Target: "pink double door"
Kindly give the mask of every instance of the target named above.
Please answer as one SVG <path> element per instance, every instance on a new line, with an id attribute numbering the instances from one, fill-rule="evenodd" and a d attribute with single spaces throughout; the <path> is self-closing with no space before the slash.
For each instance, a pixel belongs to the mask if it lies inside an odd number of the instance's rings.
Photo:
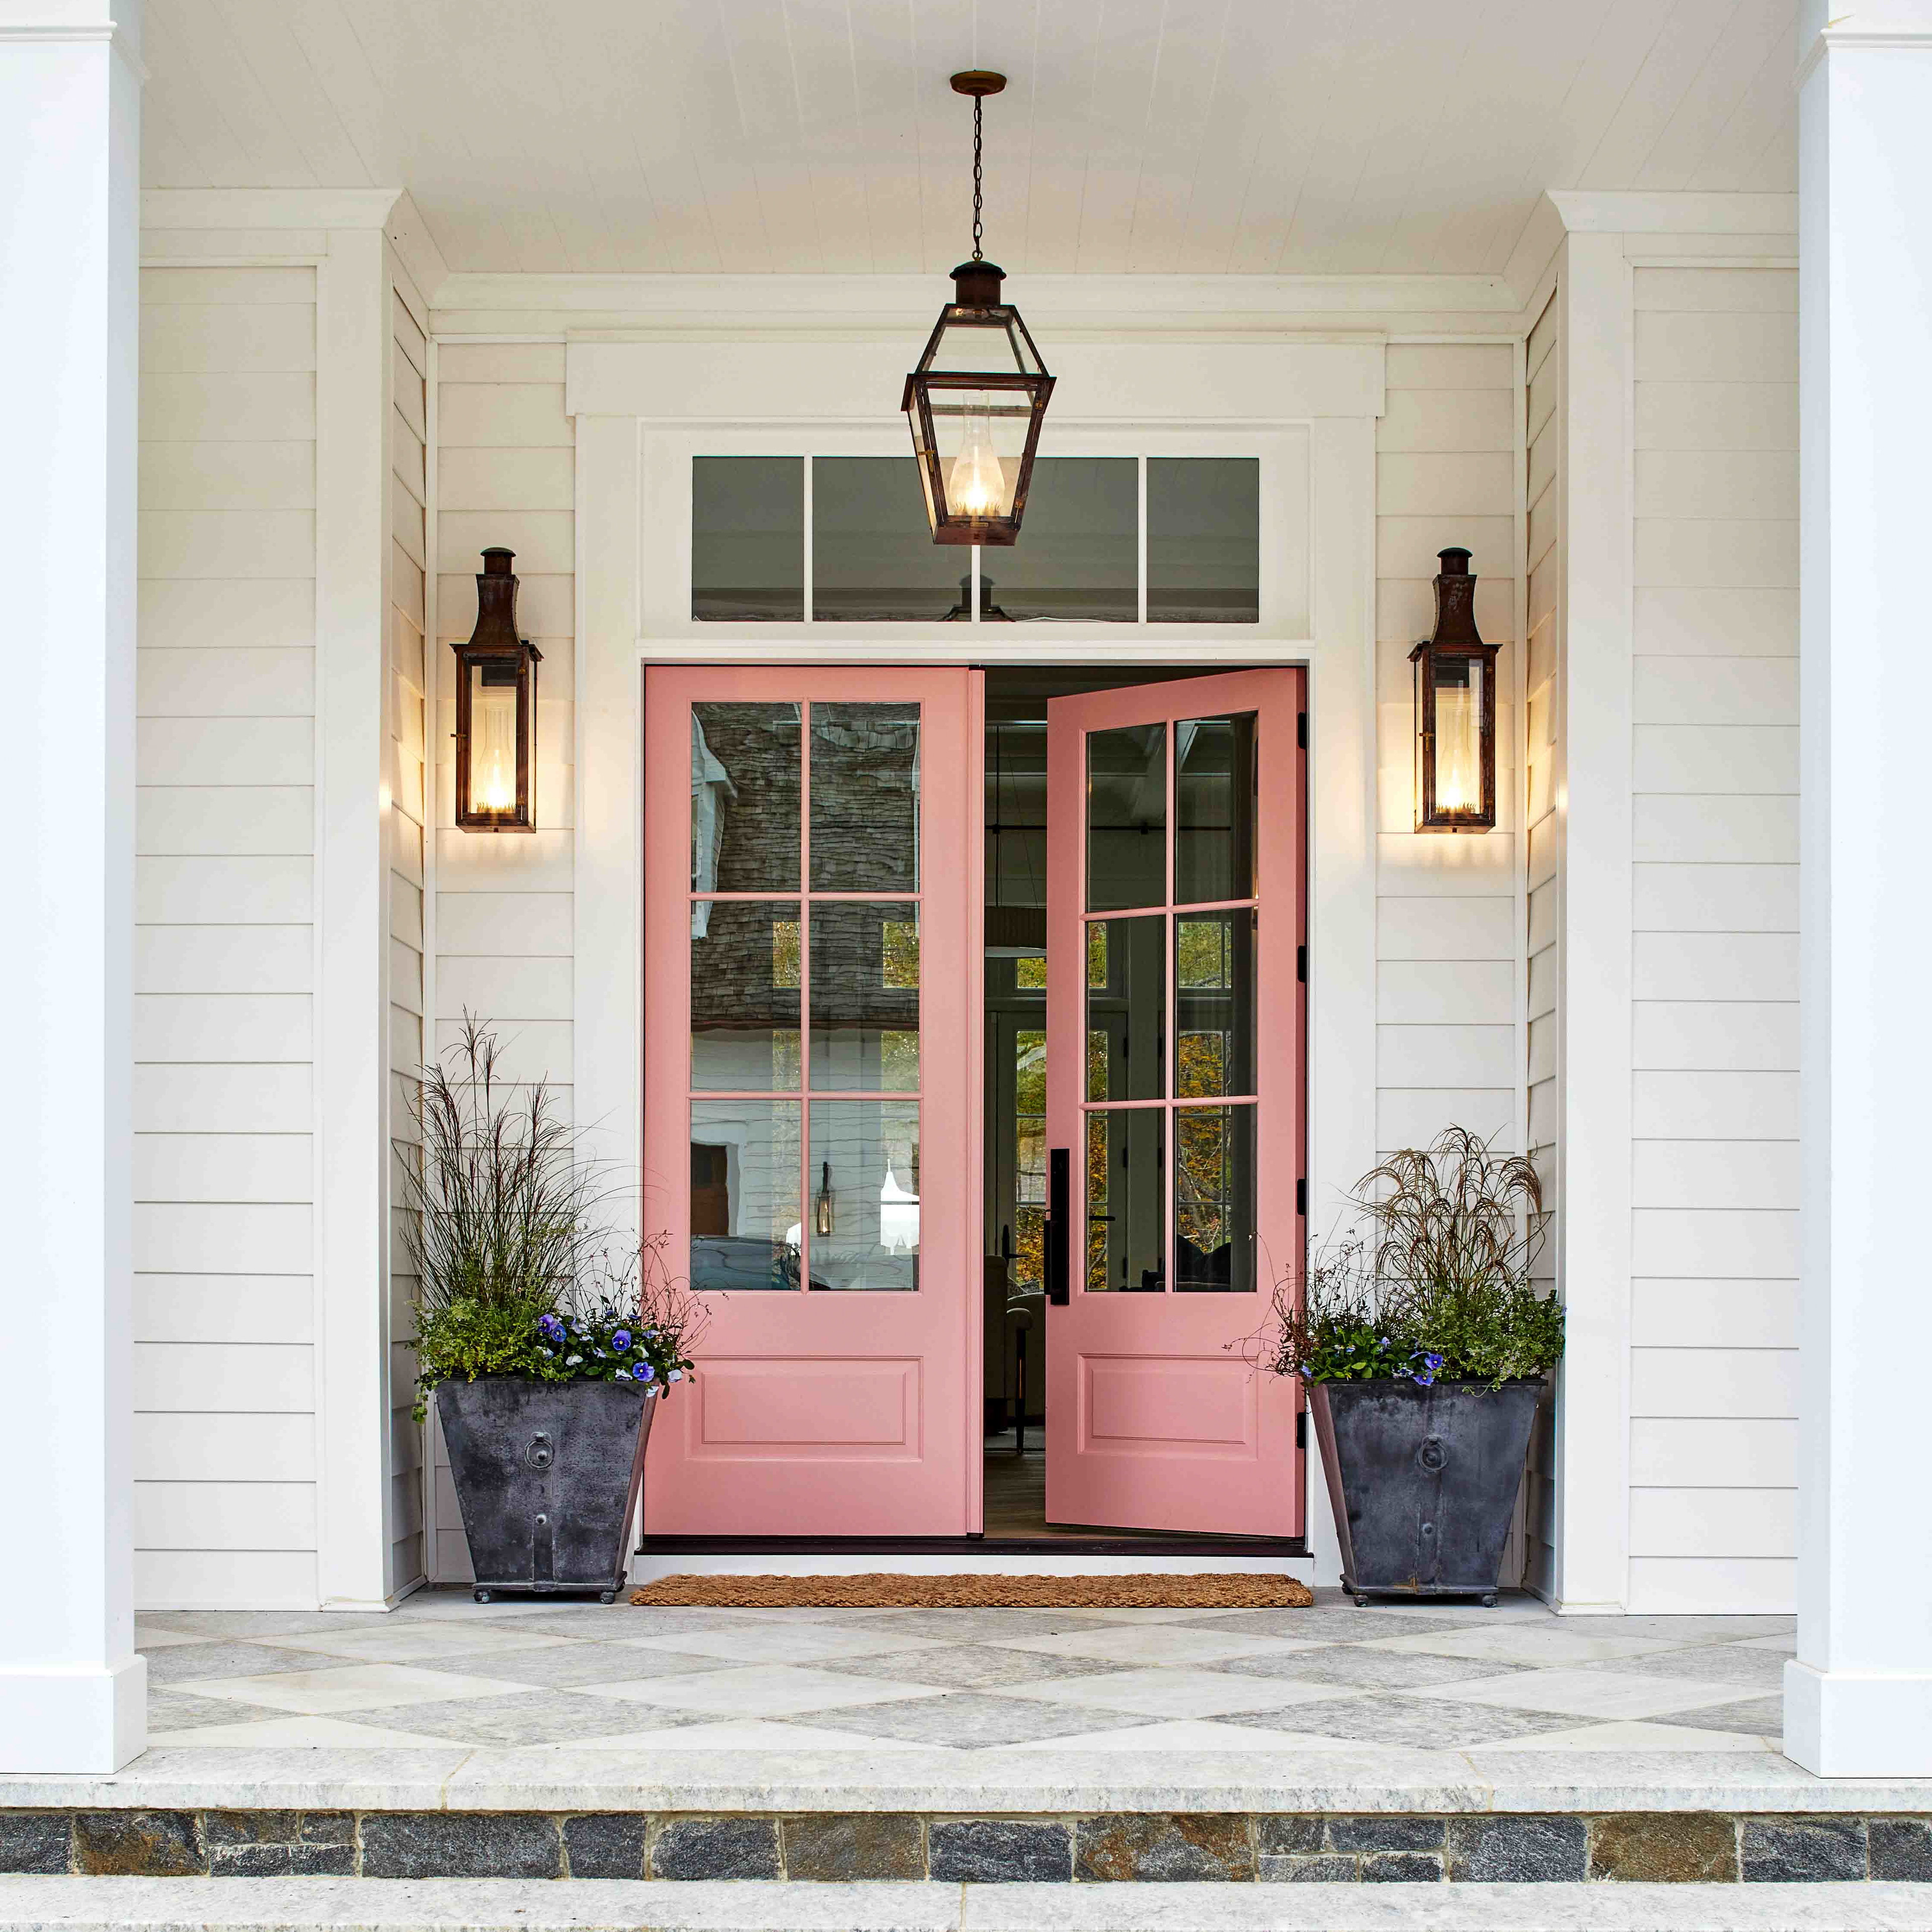
<path id="1" fill-rule="evenodd" d="M 645 1515 L 652 1534 L 956 1537 L 979 1530 L 984 1287 L 979 907 L 984 802 L 982 676 L 971 670 L 652 668 L 645 684 L 644 1214 L 712 1312 L 694 1384 L 669 1402 L 653 1430 Z M 1298 674 L 1270 670 L 1054 700 L 1048 728 L 1048 1255 L 1061 1255 L 1064 1303 L 1048 1308 L 1048 1516 L 1059 1523 L 1281 1535 L 1300 1530 L 1294 1390 L 1249 1371 L 1240 1344 L 1264 1318 L 1270 1282 L 1300 1253 L 1301 796 Z"/>

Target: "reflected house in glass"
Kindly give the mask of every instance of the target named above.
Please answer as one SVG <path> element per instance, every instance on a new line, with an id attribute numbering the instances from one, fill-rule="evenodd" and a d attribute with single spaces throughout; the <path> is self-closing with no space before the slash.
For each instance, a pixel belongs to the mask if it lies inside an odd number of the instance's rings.
<path id="1" fill-rule="evenodd" d="M 916 704 L 700 704 L 692 706 L 691 877 L 692 898 L 690 944 L 692 1282 L 698 1289 L 914 1289 L 918 1286 L 920 1084 L 919 836 L 920 719 Z M 809 824 L 800 811 L 809 773 Z"/>

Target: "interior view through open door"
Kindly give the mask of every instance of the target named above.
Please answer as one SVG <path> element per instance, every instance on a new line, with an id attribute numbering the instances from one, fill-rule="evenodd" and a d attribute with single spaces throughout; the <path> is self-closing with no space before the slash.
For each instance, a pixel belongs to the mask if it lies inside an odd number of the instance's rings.
<path id="1" fill-rule="evenodd" d="M 1268 1318 L 1273 1284 L 1294 1271 L 1303 1250 L 1304 754 L 1298 741 L 1304 674 L 1270 668 L 1055 698 L 1047 706 L 1046 1517 L 1050 1522 L 1237 1535 L 1299 1536 L 1304 1527 L 1294 1387 L 1250 1368 L 1244 1344 Z"/>

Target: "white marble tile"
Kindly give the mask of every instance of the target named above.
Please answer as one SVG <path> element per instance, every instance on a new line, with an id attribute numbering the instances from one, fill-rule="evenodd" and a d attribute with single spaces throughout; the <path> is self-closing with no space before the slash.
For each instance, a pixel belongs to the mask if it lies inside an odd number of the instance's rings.
<path id="1" fill-rule="evenodd" d="M 947 1647 L 944 1639 L 817 1624 L 766 1624 L 704 1630 L 668 1630 L 616 1640 L 624 1648 L 643 1651 L 655 1649 L 740 1660 L 747 1664 L 812 1663 L 834 1658 L 855 1658 Z"/>
<path id="2" fill-rule="evenodd" d="M 1232 1658 L 1277 1654 L 1322 1646 L 1303 1640 L 1245 1636 L 1232 1631 L 1166 1624 L 1063 1632 L 1047 1636 L 987 1640 L 991 1647 L 1091 1658 L 1127 1664 L 1175 1665 L 1209 1663 Z"/>
<path id="3" fill-rule="evenodd" d="M 150 1736 L 149 1748 L 178 1747 L 235 1750 L 281 1748 L 355 1750 L 423 1750 L 446 1742 L 433 1736 L 358 1724 L 329 1716 L 304 1714 L 233 1726 L 212 1726 Z"/>
<path id="4" fill-rule="evenodd" d="M 778 1754 L 785 1762 L 800 1751 L 838 1752 L 849 1755 L 950 1749 L 815 1728 L 806 1723 L 783 1724 L 748 1718 L 642 1733 L 636 1739 L 636 1749 L 654 1755 L 661 1752 L 755 1751 Z M 599 1739 L 597 1748 L 607 1750 L 621 1739 Z"/>
<path id="5" fill-rule="evenodd" d="M 277 1709 L 317 1715 L 380 1708 L 393 1705 L 507 1694 L 526 1688 L 512 1682 L 415 1669 L 403 1664 L 374 1664 L 207 1681 L 176 1687 L 207 1698 L 225 1696 Z"/>
<path id="6" fill-rule="evenodd" d="M 1096 1676 L 1054 1679 L 997 1687 L 998 1694 L 1058 1706 L 1130 1712 L 1165 1719 L 1212 1718 L 1228 1712 L 1273 1709 L 1359 1695 L 1357 1688 L 1240 1676 L 1184 1666 L 1110 1672 Z"/>
<path id="7" fill-rule="evenodd" d="M 1594 1670 L 1552 1670 L 1531 1672 L 1432 1687 L 1426 1697 L 1449 1702 L 1568 1714 L 1603 1720 L 1639 1719 L 1737 1701 L 1736 1684 Z"/>
<path id="8" fill-rule="evenodd" d="M 764 1664 L 670 1677 L 644 1678 L 584 1687 L 580 1694 L 675 1710 L 698 1712 L 751 1719 L 928 1697 L 934 1694 L 930 1686 L 867 1679 L 815 1670 L 808 1666 Z"/>
<path id="9" fill-rule="evenodd" d="M 1466 1747 L 1466 1753 L 1473 1758 L 1499 1751 L 1618 1753 L 1767 1753 L 1773 1748 L 1768 1740 L 1747 1734 L 1708 1730 L 1622 1719 L 1485 1746 Z"/>
<path id="10" fill-rule="evenodd" d="M 1034 1758 L 1052 1751 L 1101 1754 L 1116 1756 L 1131 1753 L 1225 1752 L 1240 1755 L 1346 1752 L 1360 1750 L 1360 1742 L 1298 1733 L 1264 1730 L 1216 1724 L 1208 1719 L 1178 1718 L 1107 1732 L 997 1748 L 977 1754 L 982 1756 L 1024 1754 Z"/>
<path id="11" fill-rule="evenodd" d="M 1367 1646 L 1400 1652 L 1421 1652 L 1538 1667 L 1557 1668 L 1591 1661 L 1604 1661 L 1683 1648 L 1681 1645 L 1654 1638 L 1575 1634 L 1558 1628 L 1552 1622 L 1506 1629 L 1457 1630 L 1371 1640 Z"/>
<path id="12" fill-rule="evenodd" d="M 306 1651 L 357 1662 L 410 1664 L 424 1659 L 446 1658 L 454 1652 L 466 1655 L 496 1650 L 525 1651 L 566 1645 L 569 1639 L 483 1623 L 454 1629 L 448 1620 L 424 1620 L 411 1625 L 261 1638 L 255 1640 L 267 1647 Z"/>
<path id="13" fill-rule="evenodd" d="M 459 1591 L 421 1591 L 403 1600 L 389 1615 L 396 1620 L 460 1621 L 467 1622 L 511 1622 L 525 1616 L 553 1614 L 559 1610 L 584 1606 L 603 1607 L 584 1598 L 550 1595 L 526 1598 L 496 1598 L 488 1604 L 476 1604 L 466 1587 Z"/>

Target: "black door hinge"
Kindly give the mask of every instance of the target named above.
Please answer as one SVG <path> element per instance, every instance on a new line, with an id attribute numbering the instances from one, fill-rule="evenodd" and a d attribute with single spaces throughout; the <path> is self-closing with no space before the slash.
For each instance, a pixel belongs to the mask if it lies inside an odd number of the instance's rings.
<path id="1" fill-rule="evenodd" d="M 1306 944 L 1298 944 L 1297 954 L 1297 969 L 1298 981 L 1305 982 L 1307 976 L 1306 970 L 1307 956 Z"/>
<path id="2" fill-rule="evenodd" d="M 1304 711 L 1298 714 L 1297 739 L 1298 748 L 1305 750 L 1307 746 L 1307 715 Z"/>
<path id="3" fill-rule="evenodd" d="M 1297 1204 L 1296 1210 L 1298 1216 L 1306 1218 L 1307 1209 L 1306 1182 L 1305 1178 L 1298 1179 L 1296 1198 Z"/>
<path id="4" fill-rule="evenodd" d="M 1298 1410 L 1296 1416 L 1295 1432 L 1295 1447 L 1298 1449 L 1305 1449 L 1306 1446 L 1307 1432 L 1307 1410 L 1304 1408 Z"/>

